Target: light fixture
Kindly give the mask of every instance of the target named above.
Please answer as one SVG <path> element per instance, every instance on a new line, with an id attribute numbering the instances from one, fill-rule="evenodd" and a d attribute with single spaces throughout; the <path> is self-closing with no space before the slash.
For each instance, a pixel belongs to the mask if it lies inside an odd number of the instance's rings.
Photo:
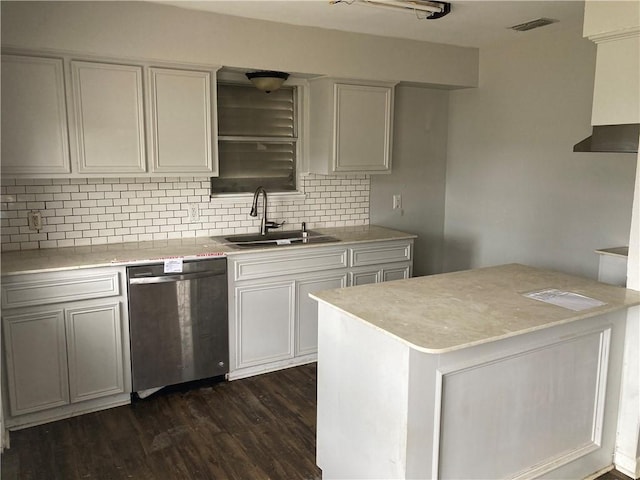
<path id="1" fill-rule="evenodd" d="M 331 0 L 330 4 L 345 3 L 350 5 L 354 3 L 370 6 L 409 11 L 414 12 L 419 19 L 436 19 L 441 18 L 451 12 L 451 4 L 447 2 L 434 1 L 428 0 Z"/>
<path id="2" fill-rule="evenodd" d="M 289 77 L 288 73 L 276 71 L 255 71 L 246 73 L 246 77 L 253 83 L 256 88 L 267 93 L 274 91 L 280 88 L 285 80 Z"/>

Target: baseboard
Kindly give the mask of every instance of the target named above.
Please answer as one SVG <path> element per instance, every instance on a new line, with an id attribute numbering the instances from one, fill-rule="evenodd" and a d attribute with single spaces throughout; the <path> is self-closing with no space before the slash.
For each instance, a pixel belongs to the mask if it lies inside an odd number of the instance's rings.
<path id="1" fill-rule="evenodd" d="M 588 476 L 581 480 L 596 480 L 601 476 L 611 471 L 615 468 L 613 464 L 600 470 Z"/>
<path id="2" fill-rule="evenodd" d="M 9 430 L 8 430 L 3 427 L 2 427 L 0 431 L 0 453 L 4 451 L 4 449 L 6 449 L 10 448 L 10 435 Z"/>
<path id="3" fill-rule="evenodd" d="M 253 376 L 272 372 L 284 369 L 303 365 L 315 362 L 317 361 L 317 353 L 316 353 L 293 358 L 250 367 L 239 368 L 231 372 L 227 375 L 227 379 L 230 381 L 246 378 Z"/>
<path id="4" fill-rule="evenodd" d="M 635 458 L 629 457 L 620 453 L 621 452 L 616 452 L 614 456 L 614 460 L 615 468 L 620 472 L 634 479 L 640 479 L 640 458 Z"/>
<path id="5" fill-rule="evenodd" d="M 110 408 L 126 405 L 131 403 L 130 393 L 121 393 L 114 395 L 85 401 L 54 408 L 11 417 L 5 419 L 5 428 L 12 431 L 39 425 L 76 416 Z"/>

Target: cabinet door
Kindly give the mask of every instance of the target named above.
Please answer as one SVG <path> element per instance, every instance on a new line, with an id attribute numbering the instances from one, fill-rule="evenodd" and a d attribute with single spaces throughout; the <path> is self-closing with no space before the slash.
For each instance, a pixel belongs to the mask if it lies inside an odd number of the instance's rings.
<path id="1" fill-rule="evenodd" d="M 62 310 L 49 310 L 34 313 L 3 316 L 4 343 L 6 355 L 8 388 L 10 407 L 12 416 L 43 410 L 64 405 L 69 402 L 64 316 Z"/>
<path id="2" fill-rule="evenodd" d="M 153 171 L 159 173 L 187 173 L 217 175 L 216 143 L 212 145 L 212 112 L 215 105 L 212 99 L 212 72 L 173 70 L 175 69 L 150 68 L 150 109 L 152 159 Z"/>
<path id="3" fill-rule="evenodd" d="M 70 402 L 77 402 L 90 399 L 124 392 L 122 342 L 121 329 L 120 302 L 110 304 L 71 308 L 65 311 L 66 321 L 69 375 Z"/>
<path id="4" fill-rule="evenodd" d="M 295 352 L 296 356 L 301 355 L 315 353 L 317 350 L 317 312 L 318 306 L 317 301 L 309 298 L 309 294 L 317 291 L 338 288 L 346 287 L 347 282 L 347 278 L 346 274 L 342 273 L 329 276 L 323 276 L 319 278 L 298 281 L 296 293 L 296 339 Z"/>
<path id="5" fill-rule="evenodd" d="M 270 283 L 235 288 L 236 334 L 236 368 L 252 366 L 293 357 L 294 297 L 294 281 Z"/>
<path id="6" fill-rule="evenodd" d="M 335 84 L 335 124 L 334 166 L 336 172 L 347 172 L 390 171 L 391 140 L 393 104 L 393 87 Z"/>
<path id="7" fill-rule="evenodd" d="M 78 61 L 71 62 L 72 69 L 73 99 L 74 104 L 77 166 L 79 173 L 100 173 L 113 174 L 138 173 L 145 172 L 145 156 L 142 75 L 142 67 Z"/>
<path id="8" fill-rule="evenodd" d="M 350 272 L 351 285 L 354 286 L 378 283 L 381 281 L 381 271 L 377 269 L 371 270 Z"/>
<path id="9" fill-rule="evenodd" d="M 70 168 L 66 105 L 64 88 L 63 61 L 59 59 L 8 55 L 2 55 L 1 84 L 2 174 L 49 174 L 70 173 Z"/>
<path id="10" fill-rule="evenodd" d="M 410 268 L 407 264 L 407 266 L 402 266 L 394 267 L 386 268 L 388 267 L 383 268 L 382 277 L 382 281 L 386 282 L 387 281 L 397 280 L 410 278 Z"/>

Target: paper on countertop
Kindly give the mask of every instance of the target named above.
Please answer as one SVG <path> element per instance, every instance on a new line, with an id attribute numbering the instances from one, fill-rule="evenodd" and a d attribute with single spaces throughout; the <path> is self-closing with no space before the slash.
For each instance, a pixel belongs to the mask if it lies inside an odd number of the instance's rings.
<path id="1" fill-rule="evenodd" d="M 545 290 L 523 294 L 526 297 L 555 305 L 575 311 L 580 311 L 605 305 L 606 303 L 596 299 L 571 292 L 558 290 L 559 289 L 547 289 Z"/>
<path id="2" fill-rule="evenodd" d="M 183 259 L 181 258 L 179 259 L 166 259 L 164 262 L 164 273 L 183 273 Z"/>

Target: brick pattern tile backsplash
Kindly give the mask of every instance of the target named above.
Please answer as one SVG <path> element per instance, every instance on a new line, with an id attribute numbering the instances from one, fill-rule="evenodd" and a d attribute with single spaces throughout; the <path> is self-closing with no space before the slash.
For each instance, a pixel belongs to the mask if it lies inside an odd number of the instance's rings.
<path id="1" fill-rule="evenodd" d="M 1 232 L 2 251 L 36 249 L 209 236 L 236 234 L 258 231 L 260 219 L 249 216 L 251 198 L 222 199 L 209 197 L 209 178 L 192 178 L 4 179 L 0 188 Z M 328 176 L 309 174 L 301 177 L 301 188 L 306 197 L 282 199 L 274 195 L 269 197 L 269 220 L 284 221 L 286 229 L 298 229 L 303 221 L 311 228 L 367 225 L 369 221 L 369 198 L 370 184 L 368 175 Z M 32 211 L 40 211 L 42 218 L 42 228 L 36 232 L 28 227 L 28 213 Z M 197 221 L 189 215 L 188 205 L 197 206 Z"/>

